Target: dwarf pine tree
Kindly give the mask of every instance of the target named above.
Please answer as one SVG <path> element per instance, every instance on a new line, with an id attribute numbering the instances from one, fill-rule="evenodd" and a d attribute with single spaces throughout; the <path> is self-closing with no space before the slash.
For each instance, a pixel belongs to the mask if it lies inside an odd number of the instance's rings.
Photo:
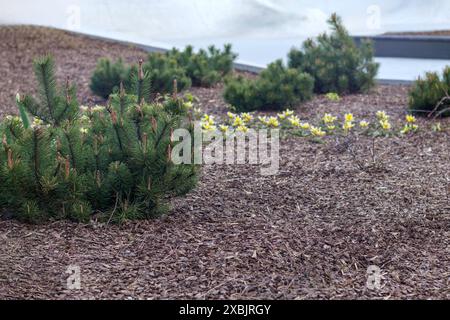
<path id="1" fill-rule="evenodd" d="M 375 79 L 380 65 L 373 60 L 373 48 L 370 42 L 365 41 L 358 47 L 353 40 L 346 29 L 340 17 L 333 13 L 328 22 L 332 30 L 331 34 L 322 34 L 315 40 L 309 39 L 304 42 L 301 50 L 294 48 L 289 52 L 288 59 L 289 68 L 295 68 L 303 72 L 309 73 L 315 80 L 314 92 L 319 93 L 327 93 L 331 92 L 344 93 L 355 93 L 367 91 L 375 85 Z"/>
<path id="2" fill-rule="evenodd" d="M 81 110 L 77 101 L 74 87 L 67 82 L 63 88 L 58 87 L 55 79 L 54 60 L 48 56 L 34 60 L 34 70 L 39 86 L 39 98 L 27 96 L 17 98 L 21 117 L 7 117 L 0 125 L 2 144 L 0 151 L 0 209 L 19 219 L 31 222 L 37 222 L 53 219 L 70 219 L 76 221 L 89 221 L 94 213 L 104 220 L 119 222 L 124 220 L 149 218 L 165 212 L 169 198 L 189 192 L 196 184 L 198 167 L 191 165 L 174 165 L 171 160 L 171 151 L 175 144 L 171 138 L 174 129 L 185 127 L 192 131 L 192 126 L 187 119 L 186 102 L 176 95 L 162 97 L 160 101 L 150 104 L 146 102 L 146 92 L 138 89 L 147 79 L 140 71 L 136 79 L 137 95 L 127 95 L 122 85 L 119 92 L 111 96 L 107 106 Z M 29 117 L 34 117 L 33 122 L 29 121 Z"/>

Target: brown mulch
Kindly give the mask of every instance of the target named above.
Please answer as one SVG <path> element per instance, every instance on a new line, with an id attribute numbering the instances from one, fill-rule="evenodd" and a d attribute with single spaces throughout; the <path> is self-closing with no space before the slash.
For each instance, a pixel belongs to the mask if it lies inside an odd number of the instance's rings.
<path id="1" fill-rule="evenodd" d="M 90 105 L 104 101 L 92 94 L 89 88 L 89 81 L 98 59 L 106 56 L 114 60 L 120 58 L 129 63 L 135 62 L 146 57 L 146 52 L 131 45 L 124 45 L 108 41 L 100 40 L 64 31 L 44 27 L 28 26 L 0 26 L 0 86 L 2 93 L 0 97 L 0 115 L 16 113 L 15 97 L 18 92 L 23 94 L 35 91 L 36 83 L 32 69 L 32 62 L 34 58 L 48 54 L 55 56 L 57 77 L 61 84 L 65 84 L 66 76 L 77 85 L 79 101 Z"/>
<path id="2" fill-rule="evenodd" d="M 281 161 L 279 174 L 275 176 L 261 176 L 259 167 L 250 165 L 224 166 L 204 166 L 199 186 L 187 196 L 173 201 L 173 208 L 168 216 L 150 221 L 128 223 L 121 226 L 80 225 L 67 222 L 57 222 L 46 225 L 27 225 L 14 221 L 0 221 L 0 299 L 24 298 L 31 299 L 162 299 L 166 298 L 245 299 L 450 299 L 450 132 L 423 132 L 407 138 L 381 138 L 375 143 L 376 166 L 359 167 L 358 163 L 371 164 L 370 139 L 362 137 L 352 142 L 353 154 L 343 151 L 338 141 L 331 137 L 322 145 L 308 139 L 292 138 L 283 139 L 280 144 Z M 318 97 L 297 109 L 302 118 L 313 120 L 325 112 L 340 113 L 352 111 L 359 119 L 380 110 L 388 111 L 396 122 L 405 114 L 407 86 L 379 86 L 370 94 L 349 96 L 337 103 Z M 221 116 L 226 109 L 220 86 L 214 89 L 191 89 L 199 98 L 203 109 Z M 376 264 L 382 271 L 382 289 L 367 290 L 367 267 Z M 81 269 L 81 290 L 67 290 L 68 265 L 78 265 Z M 14 74 L 5 63 L 2 56 L 0 72 Z M 21 73 L 19 78 L 26 82 L 29 73 Z M 429 125 L 429 121 L 421 119 L 420 126 Z M 3 90 L 0 99 L 5 99 Z"/>

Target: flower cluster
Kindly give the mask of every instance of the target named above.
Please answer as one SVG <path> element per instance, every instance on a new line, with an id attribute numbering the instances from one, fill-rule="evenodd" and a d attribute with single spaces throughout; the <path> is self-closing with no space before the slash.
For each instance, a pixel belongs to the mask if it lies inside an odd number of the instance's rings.
<path id="1" fill-rule="evenodd" d="M 201 118 L 202 127 L 204 131 L 220 131 L 224 133 L 233 132 L 246 132 L 251 128 L 284 129 L 295 135 L 305 137 L 309 136 L 320 138 L 337 134 L 348 135 L 352 133 L 363 134 L 374 136 L 379 136 L 404 135 L 418 132 L 419 126 L 415 117 L 411 115 L 406 115 L 404 126 L 394 126 L 391 121 L 391 117 L 384 111 L 377 111 L 372 119 L 357 119 L 353 113 L 346 113 L 341 116 L 330 113 L 323 114 L 318 122 L 310 122 L 303 119 L 292 110 L 288 109 L 280 113 L 274 114 L 242 113 L 239 114 L 228 111 L 226 120 L 222 123 L 217 124 L 212 115 L 204 114 L 196 119 Z M 440 122 L 432 125 L 433 132 L 439 132 L 443 130 Z"/>

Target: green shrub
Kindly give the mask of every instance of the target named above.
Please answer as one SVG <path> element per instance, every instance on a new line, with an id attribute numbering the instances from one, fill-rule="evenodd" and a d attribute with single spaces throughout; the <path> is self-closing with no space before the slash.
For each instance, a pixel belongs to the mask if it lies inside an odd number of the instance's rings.
<path id="1" fill-rule="evenodd" d="M 195 86 L 209 87 L 214 85 L 220 81 L 233 70 L 233 63 L 237 56 L 237 54 L 233 53 L 231 44 L 227 44 L 222 51 L 214 46 L 210 46 L 207 50 L 201 49 L 195 54 L 192 46 L 187 46 L 184 51 L 180 51 L 174 48 L 166 54 L 166 58 L 176 60 L 179 66 L 183 68 L 186 72 L 187 76 L 191 78 L 192 84 Z"/>
<path id="2" fill-rule="evenodd" d="M 416 114 L 423 115 L 433 114 L 439 116 L 450 116 L 450 67 L 446 67 L 441 78 L 437 73 L 427 73 L 424 79 L 420 78 L 413 84 L 409 92 L 409 107 L 410 111 Z"/>
<path id="3" fill-rule="evenodd" d="M 241 76 L 236 78 L 227 80 L 224 93 L 225 100 L 240 112 L 244 111 L 265 110 L 279 110 L 287 108 L 292 108 L 296 104 L 308 100 L 312 97 L 312 93 L 314 81 L 310 75 L 302 73 L 295 69 L 289 69 L 284 66 L 281 60 L 277 61 L 269 65 L 268 68 L 261 72 L 258 78 L 254 80 L 245 78 Z"/>
<path id="4" fill-rule="evenodd" d="M 6 117 L 0 124 L 0 135 L 2 139 L 0 150 L 0 208 L 12 213 L 15 218 L 31 222 L 62 219 L 88 222 L 94 212 L 103 220 L 119 222 L 128 219 L 144 219 L 163 213 L 167 208 L 167 201 L 172 197 L 186 193 L 194 187 L 197 179 L 197 167 L 193 165 L 174 165 L 171 160 L 171 150 L 176 144 L 170 140 L 174 128 L 186 128 L 192 131 L 192 126 L 187 120 L 186 102 L 175 95 L 165 97 L 157 103 L 148 104 L 134 95 L 126 95 L 123 89 L 112 95 L 107 108 L 98 107 L 80 112 L 73 85 L 58 89 L 55 80 L 53 60 L 50 56 L 34 61 L 35 72 L 39 82 L 39 99 L 28 96 L 17 98 L 22 117 Z M 36 117 L 30 126 L 28 116 Z M 143 76 L 137 80 L 145 81 Z"/>
<path id="5" fill-rule="evenodd" d="M 90 87 L 93 93 L 98 96 L 105 98 L 108 98 L 110 94 L 119 89 L 120 83 L 126 80 L 128 73 L 128 68 L 120 59 L 113 63 L 109 59 L 105 58 L 101 58 L 98 62 L 95 70 L 91 78 Z"/>
<path id="6" fill-rule="evenodd" d="M 148 55 L 148 59 L 144 65 L 144 71 L 149 73 L 151 81 L 152 93 L 166 94 L 174 90 L 173 84 L 175 79 L 177 80 L 177 86 L 178 90 L 188 89 L 191 85 L 191 79 L 187 75 L 185 69 L 180 66 L 175 59 L 168 58 L 166 54 L 158 53 L 152 53 Z M 137 66 L 133 66 L 131 72 L 135 72 Z"/>
<path id="7" fill-rule="evenodd" d="M 139 68 L 142 67 L 143 71 L 141 76 L 147 79 L 141 88 L 146 94 L 145 100 L 158 94 L 164 95 L 173 91 L 173 85 L 175 78 L 177 81 L 178 89 L 181 90 L 191 87 L 191 79 L 187 77 L 184 69 L 180 67 L 174 59 L 168 59 L 165 54 L 158 53 L 154 53 L 149 55 L 148 61 L 144 63 L 141 59 L 138 64 L 126 65 L 120 60 L 113 64 L 109 59 L 104 58 L 100 59 L 91 79 L 90 87 L 93 93 L 106 99 L 111 94 L 118 91 L 121 83 L 123 83 L 126 92 L 136 92 L 134 86 L 139 75 Z"/>
<path id="8" fill-rule="evenodd" d="M 206 50 L 201 49 L 198 53 L 195 53 L 192 46 L 188 46 L 182 51 L 175 48 L 165 53 L 150 53 L 147 60 L 143 66 L 144 73 L 148 73 L 150 79 L 151 87 L 146 89 L 151 92 L 154 97 L 157 94 L 164 94 L 172 92 L 174 80 L 176 79 L 179 91 L 189 88 L 191 85 L 209 87 L 214 85 L 220 81 L 233 70 L 233 63 L 237 56 L 232 50 L 231 45 L 225 45 L 223 50 L 219 50 L 215 46 L 211 46 Z M 125 66 L 121 60 L 119 60 L 113 64 L 109 59 L 101 58 L 91 78 L 91 89 L 93 93 L 106 99 L 112 93 L 118 90 L 120 83 L 123 82 L 127 93 L 131 88 L 132 77 L 137 75 L 138 71 L 138 65 Z"/>
<path id="9" fill-rule="evenodd" d="M 318 37 L 317 41 L 310 39 L 304 42 L 302 50 L 292 49 L 289 54 L 289 67 L 298 69 L 302 72 L 310 73 L 315 78 L 315 85 L 314 92 L 321 93 L 335 92 L 340 94 L 345 93 L 352 93 L 365 92 L 374 86 L 379 65 L 373 61 L 373 51 L 372 44 L 366 41 L 358 48 L 348 33 L 339 17 L 334 13 L 328 21 L 333 31 L 331 35 L 323 34 Z"/>

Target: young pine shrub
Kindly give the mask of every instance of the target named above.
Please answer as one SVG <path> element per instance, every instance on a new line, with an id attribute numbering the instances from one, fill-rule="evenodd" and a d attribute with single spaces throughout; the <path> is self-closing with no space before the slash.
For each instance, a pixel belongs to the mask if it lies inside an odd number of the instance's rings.
<path id="1" fill-rule="evenodd" d="M 187 75 L 191 79 L 193 86 L 210 87 L 221 81 L 226 76 L 232 72 L 234 60 L 237 58 L 237 54 L 232 52 L 232 46 L 229 44 L 225 44 L 223 50 L 223 51 L 213 46 L 209 46 L 207 50 L 201 49 L 196 54 L 192 46 L 187 46 L 183 52 L 175 48 L 168 52 L 166 56 L 177 61 L 178 65 L 184 69 Z"/>
<path id="2" fill-rule="evenodd" d="M 409 92 L 409 108 L 411 112 L 420 115 L 450 116 L 450 67 L 446 67 L 441 78 L 437 73 L 431 72 L 426 74 L 425 78 L 419 78 L 412 86 Z"/>
<path id="3" fill-rule="evenodd" d="M 100 59 L 91 79 L 90 87 L 93 93 L 105 99 L 106 99 L 112 94 L 119 91 L 120 85 L 122 82 L 127 92 L 131 92 L 135 93 L 137 88 L 135 87 L 141 66 L 143 71 L 142 77 L 146 80 L 139 89 L 148 93 L 148 97 L 154 97 L 158 94 L 164 95 L 173 91 L 173 82 L 175 78 L 178 82 L 179 90 L 185 89 L 191 87 L 191 81 L 184 69 L 180 67 L 174 59 L 168 59 L 164 54 L 158 53 L 153 53 L 149 55 L 148 61 L 144 63 L 140 59 L 139 64 L 126 65 L 120 60 L 114 63 L 106 58 Z"/>
<path id="4" fill-rule="evenodd" d="M 2 143 L 0 150 L 0 208 L 20 220 L 31 222 L 64 219 L 88 223 L 94 213 L 105 221 L 119 222 L 130 219 L 145 219 L 167 211 L 169 198 L 189 192 L 195 186 L 198 167 L 189 164 L 176 165 L 171 162 L 171 151 L 177 144 L 170 139 L 175 128 L 185 128 L 192 131 L 192 127 L 187 120 L 185 101 L 176 95 L 162 97 L 158 103 L 149 103 L 135 95 L 127 95 L 123 87 L 112 96 L 107 107 L 96 107 L 80 113 L 73 87 L 66 84 L 65 88 L 56 88 L 54 64 L 52 57 L 44 57 L 34 61 L 34 70 L 39 83 L 39 98 L 17 96 L 22 117 L 7 117 L 0 124 Z M 144 76 L 140 72 L 137 80 L 144 81 Z M 30 125 L 29 116 L 35 116 Z"/>
<path id="5" fill-rule="evenodd" d="M 243 112 L 259 110 L 280 110 L 288 108 L 294 108 L 296 104 L 306 101 L 311 99 L 313 93 L 314 81 L 310 75 L 301 72 L 296 69 L 289 69 L 284 66 L 281 60 L 278 60 L 271 64 L 254 80 L 245 78 L 241 76 L 236 78 L 227 80 L 224 93 L 224 97 L 227 102 L 236 108 L 237 112 Z"/>
<path id="6" fill-rule="evenodd" d="M 379 65 L 373 61 L 373 51 L 372 44 L 366 41 L 358 48 L 343 25 L 341 18 L 334 13 L 328 21 L 333 31 L 329 36 L 325 33 L 319 36 L 316 41 L 310 39 L 305 41 L 301 50 L 293 48 L 288 55 L 288 66 L 310 74 L 315 78 L 314 92 L 319 93 L 335 92 L 340 94 L 365 92 L 374 86 Z"/>
<path id="7" fill-rule="evenodd" d="M 174 91 L 173 83 L 175 79 L 177 82 L 177 89 L 181 91 L 189 88 L 192 84 L 191 80 L 187 74 L 185 69 L 174 59 L 162 53 L 150 53 L 143 67 L 145 72 L 149 73 L 153 94 L 159 94 L 163 95 Z M 137 66 L 132 66 L 131 73 L 136 72 Z"/>
<path id="8" fill-rule="evenodd" d="M 106 58 L 101 58 L 98 62 L 95 70 L 91 77 L 90 88 L 94 94 L 103 98 L 107 99 L 111 93 L 118 90 L 120 83 L 126 80 L 128 75 L 128 67 L 124 64 L 122 60 L 120 59 L 115 62 L 113 62 Z"/>

